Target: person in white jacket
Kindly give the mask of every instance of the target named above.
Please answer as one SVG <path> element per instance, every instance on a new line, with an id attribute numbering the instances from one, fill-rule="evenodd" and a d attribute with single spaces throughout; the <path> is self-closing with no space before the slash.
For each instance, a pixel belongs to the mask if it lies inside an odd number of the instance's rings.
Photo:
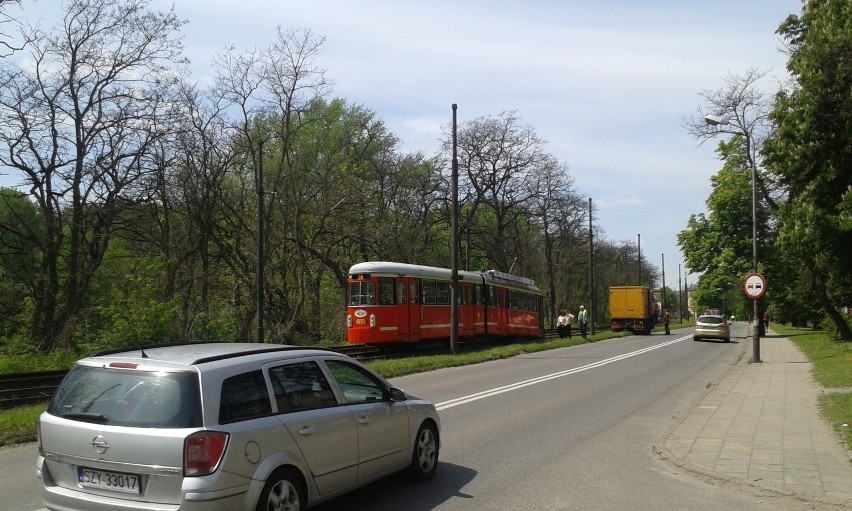
<path id="1" fill-rule="evenodd" d="M 561 340 L 567 337 L 569 327 L 568 314 L 564 309 L 560 311 L 560 315 L 558 316 L 556 326 L 558 335 Z"/>

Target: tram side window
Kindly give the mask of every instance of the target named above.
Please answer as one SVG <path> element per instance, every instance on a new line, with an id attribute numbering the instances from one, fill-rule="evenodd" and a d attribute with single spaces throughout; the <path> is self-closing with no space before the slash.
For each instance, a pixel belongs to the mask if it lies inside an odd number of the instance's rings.
<path id="1" fill-rule="evenodd" d="M 513 303 L 511 304 L 511 308 L 522 310 L 531 310 L 530 303 L 530 295 L 527 293 L 519 291 L 510 291 L 510 299 Z"/>
<path id="2" fill-rule="evenodd" d="M 526 310 L 524 311 L 532 310 L 531 295 L 528 293 L 520 291 L 510 290 L 509 295 L 509 304 L 510 308 L 520 310 Z"/>
<path id="3" fill-rule="evenodd" d="M 474 303 L 479 306 L 484 305 L 485 301 L 484 303 L 483 286 L 478 284 L 476 285 L 475 286 L 475 294 Z"/>
<path id="4" fill-rule="evenodd" d="M 449 282 L 443 281 L 436 281 L 436 292 L 437 304 L 444 305 L 450 305 L 450 293 Z"/>
<path id="5" fill-rule="evenodd" d="M 381 305 L 395 305 L 394 286 L 394 279 L 391 277 L 379 277 L 379 297 Z"/>
<path id="6" fill-rule="evenodd" d="M 350 283 L 350 294 L 349 305 L 352 306 L 375 305 L 375 284 L 370 281 L 354 281 Z"/>
<path id="7" fill-rule="evenodd" d="M 499 306 L 497 288 L 489 285 L 485 287 L 486 294 L 485 292 L 486 300 L 486 305 L 493 306 Z"/>
<path id="8" fill-rule="evenodd" d="M 425 305 L 432 305 L 436 304 L 436 281 L 432 280 L 425 280 L 425 278 L 422 282 L 422 298 L 421 303 Z"/>
<path id="9" fill-rule="evenodd" d="M 425 305 L 450 305 L 450 294 L 449 283 L 445 281 L 428 280 L 424 279 L 422 282 L 422 290 L 423 296 L 422 303 Z"/>

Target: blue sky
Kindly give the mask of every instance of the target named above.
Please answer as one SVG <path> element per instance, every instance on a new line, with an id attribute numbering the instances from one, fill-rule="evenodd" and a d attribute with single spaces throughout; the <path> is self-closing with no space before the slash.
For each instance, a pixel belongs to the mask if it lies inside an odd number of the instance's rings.
<path id="1" fill-rule="evenodd" d="M 659 267 L 665 254 L 667 286 L 676 287 L 681 256 L 675 241 L 691 214 L 704 212 L 712 175 L 720 168 L 712 142 L 699 147 L 682 126 L 682 116 L 695 115 L 702 104 L 699 91 L 721 89 L 724 77 L 756 66 L 783 80 L 786 60 L 776 28 L 790 14 L 800 14 L 801 0 L 623 0 L 416 1 L 410 0 L 245 0 L 234 2 L 208 0 L 175 0 L 176 13 L 190 22 L 184 29 L 186 49 L 196 81 L 209 81 L 213 57 L 226 46 L 249 50 L 274 41 L 276 28 L 309 28 L 326 39 L 317 63 L 334 83 L 333 94 L 374 110 L 403 142 L 403 151 L 433 154 L 440 148 L 441 127 L 452 122 L 451 104 L 458 104 L 458 122 L 513 110 L 547 142 L 545 149 L 568 166 L 578 192 L 592 199 L 598 211 L 595 220 L 612 242 L 641 240 L 642 255 Z M 54 0 L 22 0 L 25 17 L 40 16 L 57 11 Z M 766 90 L 774 90 L 776 81 L 767 79 Z M 156 0 L 154 5 L 168 7 L 172 3 Z"/>

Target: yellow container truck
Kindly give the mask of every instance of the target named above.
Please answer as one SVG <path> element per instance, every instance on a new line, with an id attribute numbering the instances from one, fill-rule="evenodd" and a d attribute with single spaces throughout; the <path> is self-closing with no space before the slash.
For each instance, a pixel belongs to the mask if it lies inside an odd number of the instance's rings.
<path id="1" fill-rule="evenodd" d="M 643 286 L 617 286 L 609 289 L 610 301 L 611 330 L 615 332 L 626 330 L 639 334 L 649 334 L 654 327 L 660 314 L 659 305 L 655 302 L 651 289 Z"/>

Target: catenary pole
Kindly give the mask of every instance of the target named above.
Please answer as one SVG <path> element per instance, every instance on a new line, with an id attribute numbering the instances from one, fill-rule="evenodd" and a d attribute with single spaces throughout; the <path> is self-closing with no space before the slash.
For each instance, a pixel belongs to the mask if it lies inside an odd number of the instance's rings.
<path id="1" fill-rule="evenodd" d="M 256 274 L 257 326 L 257 342 L 265 342 L 264 324 L 265 304 L 264 281 L 265 283 L 264 268 L 264 235 L 265 211 L 264 196 L 263 173 L 263 139 L 259 143 L 258 153 L 257 178 L 256 188 L 257 192 L 257 269 Z"/>
<path id="2" fill-rule="evenodd" d="M 596 312 L 595 297 L 595 281 L 594 276 L 595 272 L 594 263 L 593 223 L 593 215 L 592 198 L 589 198 L 589 256 L 589 262 L 588 266 L 589 270 L 588 276 L 589 290 L 589 314 L 591 318 L 590 325 L 590 331 L 591 335 L 595 335 Z"/>
<path id="3" fill-rule="evenodd" d="M 458 353 L 458 305 L 460 294 L 460 290 L 458 272 L 458 247 L 459 243 L 458 236 L 458 168 L 457 145 L 457 103 L 452 104 L 452 150 L 453 154 L 452 159 L 452 197 L 451 228 L 452 232 L 451 265 L 451 312 L 450 341 L 451 351 L 454 355 Z"/>

